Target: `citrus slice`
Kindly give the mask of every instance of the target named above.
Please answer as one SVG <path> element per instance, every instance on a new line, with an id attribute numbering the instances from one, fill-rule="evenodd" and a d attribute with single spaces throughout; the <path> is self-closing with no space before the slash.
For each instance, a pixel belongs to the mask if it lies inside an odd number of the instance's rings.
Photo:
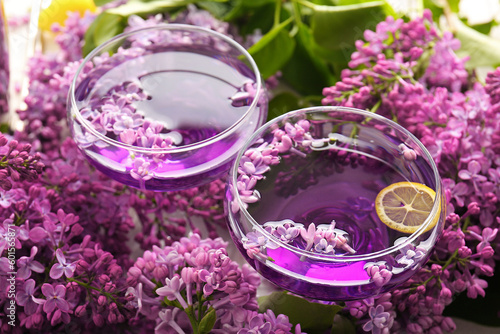
<path id="1" fill-rule="evenodd" d="M 57 23 L 63 26 L 65 21 L 68 17 L 68 12 L 79 12 L 81 17 L 87 11 L 95 12 L 97 8 L 93 0 L 52 0 L 47 8 L 42 9 L 40 13 L 39 20 L 39 27 L 43 30 L 50 31 L 52 24 Z"/>
<path id="2" fill-rule="evenodd" d="M 381 221 L 389 227 L 398 231 L 406 233 L 414 233 L 425 221 L 429 215 L 432 209 L 436 195 L 435 191 L 421 183 L 411 182 L 399 182 L 390 185 L 380 191 L 375 200 L 375 207 L 377 214 Z M 435 226 L 440 216 L 440 211 L 426 229 L 426 232 Z"/>

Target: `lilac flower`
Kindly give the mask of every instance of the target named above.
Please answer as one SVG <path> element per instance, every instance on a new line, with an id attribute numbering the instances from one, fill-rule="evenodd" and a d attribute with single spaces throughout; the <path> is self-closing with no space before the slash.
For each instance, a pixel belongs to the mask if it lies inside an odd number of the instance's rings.
<path id="1" fill-rule="evenodd" d="M 184 299 L 179 292 L 184 288 L 184 283 L 182 279 L 176 274 L 172 279 L 166 278 L 165 281 L 165 285 L 162 287 L 157 289 L 156 292 L 159 296 L 164 297 L 171 301 L 178 300 L 181 304 L 183 308 L 187 308 L 188 306 Z"/>
<path id="2" fill-rule="evenodd" d="M 160 321 L 156 327 L 155 328 L 155 333 L 159 333 L 162 329 L 166 329 L 169 327 L 173 328 L 177 333 L 184 333 L 184 332 L 180 326 L 179 326 L 175 320 L 176 315 L 178 314 L 180 310 L 178 309 L 165 309 L 167 310 L 163 310 L 158 313 L 158 317 Z"/>
<path id="3" fill-rule="evenodd" d="M 306 241 L 306 245 L 305 250 L 307 251 L 311 249 L 314 244 L 314 243 L 316 236 L 316 227 L 314 223 L 310 223 L 307 230 L 304 228 L 301 229 L 300 234 L 302 238 Z"/>
<path id="4" fill-rule="evenodd" d="M 113 93 L 113 97 L 117 99 L 117 104 L 121 105 L 122 104 L 130 104 L 134 102 L 146 99 L 147 95 L 143 92 L 140 86 L 140 83 L 136 82 L 131 82 L 125 85 L 124 89 L 118 90 Z"/>
<path id="5" fill-rule="evenodd" d="M 150 180 L 154 175 L 154 174 L 150 172 L 155 168 L 154 164 L 151 163 L 142 158 L 136 158 L 134 161 L 134 166 L 130 173 L 133 178 L 137 180 L 144 181 Z"/>
<path id="6" fill-rule="evenodd" d="M 390 281 L 392 277 L 392 273 L 388 266 L 383 262 L 379 262 L 375 263 L 368 263 L 365 265 L 365 269 L 368 275 L 371 279 L 375 285 L 380 287 L 386 284 Z"/>
<path id="7" fill-rule="evenodd" d="M 28 279 L 31 275 L 31 272 L 34 271 L 38 273 L 42 273 L 45 271 L 45 267 L 38 261 L 34 260 L 34 258 L 38 251 L 38 247 L 34 245 L 31 249 L 29 257 L 24 256 L 20 258 L 17 262 L 18 269 L 17 272 L 17 278 L 24 280 Z"/>
<path id="8" fill-rule="evenodd" d="M 485 290 L 483 289 L 487 288 L 488 284 L 485 280 L 481 279 L 474 275 L 470 278 L 470 282 L 467 285 L 467 295 L 469 298 L 476 299 L 478 295 L 482 296 L 483 298 L 485 295 Z"/>
<path id="9" fill-rule="evenodd" d="M 118 135 L 122 133 L 124 131 L 131 129 L 136 129 L 144 123 L 144 120 L 141 115 L 137 114 L 129 115 L 125 114 L 121 114 L 116 117 L 116 121 L 113 125 L 113 129 L 114 133 Z"/>
<path id="10" fill-rule="evenodd" d="M 248 324 L 245 328 L 240 329 L 237 334 L 268 334 L 272 333 L 272 324 L 264 320 L 262 314 L 257 314 L 251 318 Z"/>
<path id="11" fill-rule="evenodd" d="M 459 182 L 457 185 L 454 180 L 450 179 L 446 178 L 448 179 L 443 179 L 443 185 L 445 189 L 449 189 L 451 193 L 452 198 L 455 199 L 456 202 L 459 207 L 463 207 L 465 202 L 465 198 L 469 193 L 469 188 L 466 182 Z"/>
<path id="12" fill-rule="evenodd" d="M 71 309 L 68 303 L 64 298 L 66 294 L 66 288 L 62 285 L 56 285 L 55 288 L 50 284 L 44 283 L 41 288 L 42 293 L 46 298 L 46 300 L 41 300 L 35 301 L 40 304 L 43 303 L 43 309 L 45 313 L 50 313 L 57 309 L 63 312 L 67 312 Z"/>
<path id="13" fill-rule="evenodd" d="M 384 308 L 381 304 L 376 307 L 371 307 L 368 312 L 371 320 L 363 325 L 363 330 L 367 331 L 371 331 L 373 334 L 388 333 L 394 322 L 394 320 L 390 313 L 384 311 Z"/>
<path id="14" fill-rule="evenodd" d="M 469 233 L 475 238 L 481 242 L 477 245 L 477 251 L 480 252 L 486 247 L 490 246 L 491 242 L 493 242 L 494 241 L 496 237 L 498 232 L 498 228 L 493 229 L 489 227 L 487 227 L 482 231 L 482 235 L 478 235 L 477 233 L 472 230 L 469 230 Z"/>
<path id="15" fill-rule="evenodd" d="M 477 183 L 480 183 L 486 181 L 487 179 L 485 176 L 480 174 L 481 170 L 481 165 L 476 161 L 474 160 L 469 162 L 466 170 L 464 169 L 459 171 L 458 175 L 461 179 L 466 180 L 471 180 L 477 190 Z"/>
<path id="16" fill-rule="evenodd" d="M 36 313 L 38 308 L 38 304 L 32 299 L 36 290 L 35 286 L 35 282 L 33 279 L 29 279 L 24 282 L 23 287 L 20 291 L 17 292 L 16 297 L 17 304 L 24 307 L 24 311 L 27 315 L 31 315 Z"/>
<path id="17" fill-rule="evenodd" d="M 284 223 L 286 224 L 281 224 L 277 226 L 278 227 L 272 229 L 272 235 L 276 236 L 280 241 L 287 243 L 289 243 L 299 236 L 300 232 L 301 231 L 299 227 L 294 226 L 291 224 Z M 269 224 L 268 222 L 264 225 Z"/>
<path id="18" fill-rule="evenodd" d="M 73 277 L 76 267 L 75 263 L 68 263 L 66 262 L 66 258 L 63 253 L 63 251 L 59 248 L 58 248 L 55 253 L 58 263 L 55 263 L 52 267 L 49 274 L 51 278 L 56 279 L 57 279 L 63 276 L 63 274 L 68 278 Z"/>

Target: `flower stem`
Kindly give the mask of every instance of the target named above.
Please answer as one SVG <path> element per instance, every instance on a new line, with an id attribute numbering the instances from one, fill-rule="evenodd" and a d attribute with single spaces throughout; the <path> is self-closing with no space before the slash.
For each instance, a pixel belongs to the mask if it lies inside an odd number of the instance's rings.
<path id="1" fill-rule="evenodd" d="M 276 5 L 274 15 L 274 27 L 278 26 L 280 22 L 280 16 L 281 12 L 282 0 L 276 0 Z"/>

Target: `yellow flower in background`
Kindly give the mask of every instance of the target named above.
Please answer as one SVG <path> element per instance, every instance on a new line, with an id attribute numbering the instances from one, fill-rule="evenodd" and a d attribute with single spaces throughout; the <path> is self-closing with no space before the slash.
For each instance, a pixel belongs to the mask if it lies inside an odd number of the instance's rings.
<path id="1" fill-rule="evenodd" d="M 39 28 L 46 31 L 50 31 L 51 26 L 55 23 L 63 25 L 68 16 L 68 12 L 79 12 L 81 16 L 87 11 L 95 12 L 97 8 L 93 0 L 52 0 L 46 8 L 42 8 L 39 18 Z M 43 1 L 43 5 L 49 1 Z"/>

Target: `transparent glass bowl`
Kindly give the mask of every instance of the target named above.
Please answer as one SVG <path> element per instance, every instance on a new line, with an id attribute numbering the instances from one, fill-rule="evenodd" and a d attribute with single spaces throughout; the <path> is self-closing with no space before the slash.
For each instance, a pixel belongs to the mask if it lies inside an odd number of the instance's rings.
<path id="1" fill-rule="evenodd" d="M 427 150 L 411 133 L 392 121 L 370 112 L 344 107 L 315 107 L 290 112 L 265 124 L 244 145 L 230 171 L 226 196 L 226 209 L 231 237 L 247 261 L 263 276 L 281 288 L 312 299 L 330 301 L 354 300 L 371 297 L 391 290 L 406 281 L 426 262 L 442 230 L 445 212 L 441 182 L 436 166 Z M 412 232 L 404 233 L 388 227 L 378 216 L 375 204 L 378 193 L 389 185 L 400 182 L 413 188 L 423 185 L 431 189 L 428 199 L 428 215 L 424 222 Z"/>
<path id="2" fill-rule="evenodd" d="M 90 53 L 79 67 L 71 86 L 68 99 L 68 122 L 75 142 L 93 165 L 108 176 L 127 185 L 145 190 L 164 191 L 186 189 L 207 183 L 227 173 L 231 162 L 244 143 L 258 127 L 264 123 L 267 115 L 267 97 L 257 66 L 246 50 L 232 39 L 214 31 L 190 25 L 176 24 L 165 24 L 124 33 L 109 40 Z"/>

